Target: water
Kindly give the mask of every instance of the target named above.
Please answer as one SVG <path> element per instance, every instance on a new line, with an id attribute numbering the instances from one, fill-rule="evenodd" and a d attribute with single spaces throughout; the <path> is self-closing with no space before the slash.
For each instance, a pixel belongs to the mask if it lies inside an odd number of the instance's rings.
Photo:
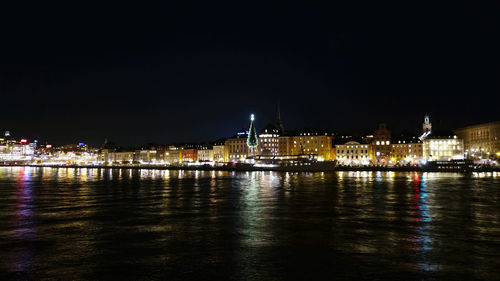
<path id="1" fill-rule="evenodd" d="M 355 279 L 378 280 L 491 280 L 500 279 L 500 173 L 484 173 L 466 175 L 451 173 L 342 172 L 332 173 L 306 173 L 187 171 L 122 170 L 0 167 L 0 279 L 93 280 L 316 280 L 325 278 L 341 280 Z"/>

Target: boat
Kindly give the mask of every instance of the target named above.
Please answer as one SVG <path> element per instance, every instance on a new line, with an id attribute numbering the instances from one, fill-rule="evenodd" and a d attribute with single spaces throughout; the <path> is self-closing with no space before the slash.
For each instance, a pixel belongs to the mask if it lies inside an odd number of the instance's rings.
<path id="1" fill-rule="evenodd" d="M 237 170 L 261 170 L 284 171 L 331 171 L 335 170 L 335 162 L 331 161 L 318 161 L 315 154 L 303 154 L 301 155 L 282 156 L 270 155 L 261 155 L 247 158 L 244 162 L 236 163 L 235 168 Z"/>
<path id="2" fill-rule="evenodd" d="M 474 171 L 474 165 L 473 161 L 469 160 L 451 160 L 449 161 L 429 161 L 424 165 L 422 165 L 422 170 L 428 172 L 463 172 Z"/>

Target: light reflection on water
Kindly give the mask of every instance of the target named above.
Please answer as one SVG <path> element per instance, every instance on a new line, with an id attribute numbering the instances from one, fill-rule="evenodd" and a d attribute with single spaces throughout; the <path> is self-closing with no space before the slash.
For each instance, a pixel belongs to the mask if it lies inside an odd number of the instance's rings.
<path id="1" fill-rule="evenodd" d="M 433 278 L 460 279 L 494 279 L 500 267 L 500 178 L 498 173 L 475 173 L 468 175 L 453 173 L 415 173 L 354 171 L 306 173 L 247 172 L 107 169 L 3 167 L 0 172 L 0 276 L 4 279 L 117 279 L 139 279 L 147 272 L 150 279 L 226 279 L 258 279 L 281 280 L 317 278 L 325 274 L 342 279 L 392 279 L 419 280 Z"/>

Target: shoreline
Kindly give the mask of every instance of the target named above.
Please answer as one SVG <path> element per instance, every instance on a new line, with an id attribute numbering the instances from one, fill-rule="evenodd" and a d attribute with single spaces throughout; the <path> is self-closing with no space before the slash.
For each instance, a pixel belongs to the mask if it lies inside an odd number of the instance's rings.
<path id="1" fill-rule="evenodd" d="M 326 168 L 298 167 L 245 167 L 228 167 L 224 166 L 220 167 L 214 166 L 152 166 L 148 165 L 136 166 L 99 165 L 54 165 L 20 164 L 0 164 L 0 167 L 26 167 L 49 168 L 74 168 L 97 169 L 126 169 L 139 170 L 143 169 L 148 170 L 177 170 L 222 171 L 264 171 L 287 172 L 324 172 L 347 171 L 361 171 L 376 172 L 380 171 L 407 172 L 461 172 L 465 173 L 472 172 L 500 172 L 500 167 L 486 167 L 470 170 L 457 169 L 443 170 L 427 170 L 421 167 L 358 167 L 338 166 L 325 169 Z"/>

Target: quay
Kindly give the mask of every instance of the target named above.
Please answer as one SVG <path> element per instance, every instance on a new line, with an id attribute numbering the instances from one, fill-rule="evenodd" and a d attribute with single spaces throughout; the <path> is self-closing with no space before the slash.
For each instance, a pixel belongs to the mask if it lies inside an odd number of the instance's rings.
<path id="1" fill-rule="evenodd" d="M 343 171 L 388 171 L 411 172 L 500 172 L 500 166 L 477 166 L 469 168 L 460 167 L 438 168 L 432 168 L 420 166 L 333 166 L 329 167 L 301 166 L 271 166 L 267 167 L 257 166 L 202 166 L 156 165 L 56 165 L 52 164 L 48 165 L 34 164 L 0 164 L 0 167 L 29 167 L 52 168 L 76 168 L 99 169 L 134 169 L 138 170 L 142 169 L 151 170 L 176 170 L 225 171 L 265 171 L 288 172 L 320 172 Z"/>

